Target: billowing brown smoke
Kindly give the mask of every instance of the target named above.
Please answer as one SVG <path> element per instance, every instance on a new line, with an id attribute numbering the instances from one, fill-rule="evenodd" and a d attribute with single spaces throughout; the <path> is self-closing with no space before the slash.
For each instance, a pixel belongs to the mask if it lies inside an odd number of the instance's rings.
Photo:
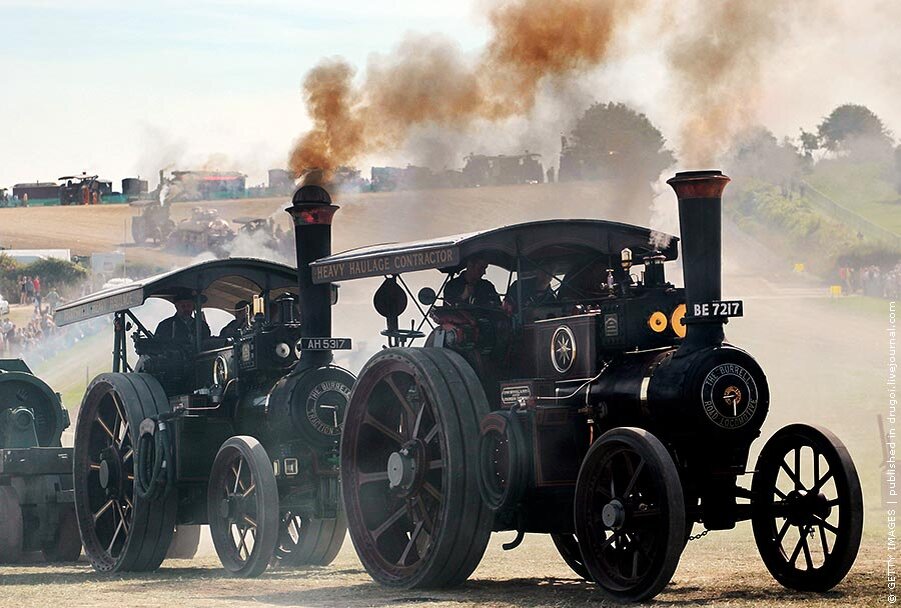
<path id="1" fill-rule="evenodd" d="M 763 60 L 770 60 L 789 34 L 790 26 L 799 3 L 779 3 L 774 0 L 761 0 L 746 2 L 724 0 L 719 2 L 696 2 L 688 12 L 677 16 L 683 23 L 673 28 L 678 31 L 668 43 L 666 53 L 676 94 L 676 101 L 682 113 L 679 132 L 680 158 L 684 166 L 711 166 L 728 146 L 734 136 L 756 124 L 763 91 Z"/>
<path id="2" fill-rule="evenodd" d="M 290 157 L 290 168 L 299 176 L 314 167 L 329 172 L 364 155 L 394 147 L 402 143 L 412 128 L 426 123 L 460 130 L 481 119 L 496 120 L 526 114 L 533 106 L 541 83 L 554 78 L 571 78 L 604 62 L 620 24 L 636 11 L 642 0 L 518 0 L 491 10 L 489 18 L 493 34 L 484 52 L 474 61 L 467 61 L 457 47 L 446 41 L 410 35 L 391 55 L 372 59 L 360 87 L 353 86 L 354 69 L 341 59 L 328 59 L 309 72 L 302 86 L 313 128 L 298 141 Z"/>

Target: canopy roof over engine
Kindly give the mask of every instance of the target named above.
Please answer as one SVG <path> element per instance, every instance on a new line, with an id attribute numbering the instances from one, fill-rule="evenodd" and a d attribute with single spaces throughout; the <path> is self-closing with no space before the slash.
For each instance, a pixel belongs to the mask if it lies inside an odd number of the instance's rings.
<path id="1" fill-rule="evenodd" d="M 239 301 L 248 300 L 268 289 L 271 299 L 287 292 L 298 294 L 296 269 L 285 265 L 257 258 L 229 258 L 221 260 L 211 260 L 123 285 L 96 292 L 78 300 L 59 307 L 54 316 L 54 323 L 61 326 L 137 307 L 149 298 L 159 298 L 172 301 L 176 295 L 188 290 L 205 297 L 204 307 L 232 310 Z"/>
<path id="2" fill-rule="evenodd" d="M 547 220 L 517 224 L 483 231 L 412 242 L 384 244 L 356 249 L 323 258 L 311 264 L 314 284 L 431 269 L 437 269 L 447 272 L 455 271 L 465 267 L 467 259 L 475 255 L 485 258 L 492 264 L 511 270 L 516 270 L 518 258 L 549 260 L 593 255 L 619 257 L 623 248 L 631 248 L 636 265 L 643 257 L 653 254 L 664 255 L 668 261 L 678 257 L 678 238 L 646 228 L 611 221 L 577 220 Z"/>

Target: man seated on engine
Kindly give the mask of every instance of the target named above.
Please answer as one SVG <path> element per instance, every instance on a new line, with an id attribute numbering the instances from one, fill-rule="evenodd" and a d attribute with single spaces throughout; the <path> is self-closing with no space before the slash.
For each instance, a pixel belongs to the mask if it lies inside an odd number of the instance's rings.
<path id="1" fill-rule="evenodd" d="M 523 302 L 522 309 L 536 306 L 547 305 L 556 303 L 556 296 L 554 291 L 550 286 L 553 275 L 542 268 L 531 274 L 523 273 L 523 277 L 513 282 L 508 289 L 504 299 L 503 307 L 509 313 L 517 312 L 519 292 L 521 292 Z"/>
<path id="2" fill-rule="evenodd" d="M 466 268 L 460 275 L 448 282 L 444 291 L 444 299 L 447 304 L 455 305 L 466 304 L 487 307 L 500 307 L 500 298 L 494 285 L 489 281 L 483 278 L 489 262 L 481 257 L 471 257 L 467 262 Z"/>
<path id="3" fill-rule="evenodd" d="M 194 308 L 194 297 L 189 289 L 181 289 L 176 292 L 172 300 L 176 310 L 174 315 L 160 322 L 153 336 L 158 340 L 170 342 L 174 345 L 194 347 L 196 343 Z M 201 314 L 201 342 L 211 337 L 211 331 Z"/>
<path id="4" fill-rule="evenodd" d="M 234 340 L 240 337 L 240 329 L 247 327 L 247 314 L 250 303 L 244 299 L 235 304 L 234 310 L 235 318 L 231 321 L 220 331 L 219 338 L 226 338 Z"/>

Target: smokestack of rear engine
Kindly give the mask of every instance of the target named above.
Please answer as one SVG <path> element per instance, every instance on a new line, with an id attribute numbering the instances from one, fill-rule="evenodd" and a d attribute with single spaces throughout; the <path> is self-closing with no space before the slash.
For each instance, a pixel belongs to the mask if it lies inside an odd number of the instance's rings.
<path id="1" fill-rule="evenodd" d="M 701 348 L 721 345 L 724 339 L 723 318 L 699 318 L 694 315 L 695 305 L 720 300 L 722 288 L 722 194 L 730 179 L 719 171 L 691 171 L 678 173 L 666 182 L 674 189 L 678 199 L 682 249 L 684 285 L 686 294 L 686 336 L 679 353 L 685 354 Z"/>
<path id="2" fill-rule="evenodd" d="M 340 207 L 332 204 L 331 197 L 324 188 L 314 185 L 306 185 L 297 189 L 293 195 L 292 206 L 286 209 L 293 219 L 295 231 L 296 259 L 302 321 L 301 334 L 302 338 L 331 338 L 331 283 L 313 284 L 310 263 L 331 253 L 331 225 L 334 214 Z M 303 351 L 298 369 L 305 369 L 311 366 L 321 367 L 330 363 L 332 359 L 331 351 Z"/>

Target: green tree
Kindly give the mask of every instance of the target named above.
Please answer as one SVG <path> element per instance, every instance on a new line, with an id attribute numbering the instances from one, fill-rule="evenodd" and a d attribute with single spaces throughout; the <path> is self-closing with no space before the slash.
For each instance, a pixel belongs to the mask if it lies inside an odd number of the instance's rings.
<path id="1" fill-rule="evenodd" d="M 788 138 L 778 141 L 774 134 L 764 127 L 754 126 L 736 136 L 724 161 L 729 175 L 736 179 L 743 178 L 754 178 L 771 184 L 780 185 L 787 189 L 794 189 L 807 160 Z"/>
<path id="2" fill-rule="evenodd" d="M 806 158 L 811 159 L 813 158 L 813 152 L 819 149 L 820 147 L 819 137 L 814 133 L 806 131 L 802 128 L 800 131 L 800 148 Z"/>
<path id="3" fill-rule="evenodd" d="M 641 179 L 651 182 L 656 181 L 662 171 L 676 162 L 673 153 L 665 147 L 665 141 L 661 133 L 645 115 L 637 112 L 624 103 L 594 103 L 576 123 L 568 141 L 565 137 L 560 164 L 560 179 L 599 179 L 612 178 Z"/>
<path id="4" fill-rule="evenodd" d="M 836 108 L 818 125 L 817 132 L 820 144 L 830 151 L 852 151 L 862 143 L 874 144 L 878 147 L 890 147 L 892 143 L 892 136 L 880 118 L 865 106 L 854 104 L 844 104 Z"/>

